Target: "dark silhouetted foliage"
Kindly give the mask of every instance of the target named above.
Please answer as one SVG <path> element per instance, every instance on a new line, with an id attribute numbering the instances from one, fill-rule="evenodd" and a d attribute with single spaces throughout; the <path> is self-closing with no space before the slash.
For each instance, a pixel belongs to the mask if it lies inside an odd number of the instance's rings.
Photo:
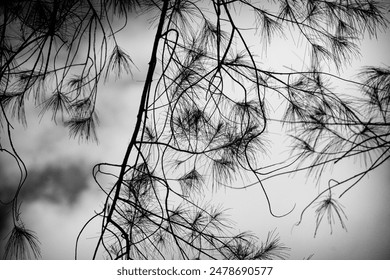
<path id="1" fill-rule="evenodd" d="M 124 0 L 15 0 L 0 2 L 0 154 L 12 155 L 20 169 L 20 182 L 11 203 L 14 227 L 9 237 L 6 256 L 20 258 L 40 255 L 36 237 L 21 223 L 18 196 L 27 175 L 27 168 L 12 141 L 12 122 L 16 119 L 27 125 L 25 103 L 30 97 L 44 113 L 51 112 L 53 121 L 64 123 L 69 129 L 70 135 L 88 140 L 97 140 L 98 119 L 95 107 L 100 83 L 108 79 L 131 75 L 134 65 L 131 54 L 118 44 L 116 37 L 126 26 L 128 18 L 138 15 L 148 17 L 156 31 L 134 131 L 121 163 L 98 163 L 93 170 L 94 179 L 107 197 L 103 209 L 92 219 L 102 219 L 101 231 L 93 258 L 104 255 L 108 259 L 283 259 L 288 257 L 288 248 L 281 243 L 277 234 L 271 230 L 266 241 L 258 243 L 255 236 L 249 232 L 237 233 L 222 209 L 205 200 L 206 193 L 224 188 L 242 188 L 257 187 L 262 190 L 271 214 L 275 216 L 265 185 L 267 180 L 289 174 L 307 172 L 307 176 L 313 176 L 320 188 L 319 194 L 302 212 L 301 218 L 312 205 L 316 206 L 316 231 L 325 216 L 331 227 L 337 219 L 345 229 L 345 213 L 338 199 L 369 173 L 388 160 L 390 155 L 390 67 L 367 67 L 361 71 L 360 80 L 346 80 L 331 72 L 332 67 L 339 72 L 359 55 L 358 43 L 366 35 L 373 37 L 387 25 L 383 3 L 369 0 L 323 0 L 229 1 L 222 0 L 202 1 L 182 0 L 146 1 Z M 309 62 L 305 70 L 274 70 L 263 64 L 254 53 L 271 51 L 272 38 L 285 38 L 289 36 L 300 38 L 306 48 Z M 265 160 L 270 144 L 269 130 L 275 124 L 283 127 L 290 154 L 281 162 Z M 322 177 L 325 171 L 350 158 L 363 158 L 364 168 L 361 172 L 340 180 Z M 355 88 L 359 94 L 347 95 L 334 88 L 334 84 Z M 112 185 L 102 185 L 106 176 L 116 179 Z M 242 12 L 253 17 L 250 24 L 241 17 Z M 278 110 L 271 110 L 269 104 L 278 99 Z"/>

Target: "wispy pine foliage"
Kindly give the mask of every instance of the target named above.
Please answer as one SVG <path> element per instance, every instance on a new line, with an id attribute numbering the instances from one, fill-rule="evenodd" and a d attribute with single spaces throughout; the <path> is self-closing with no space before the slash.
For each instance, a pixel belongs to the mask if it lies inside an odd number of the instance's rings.
<path id="1" fill-rule="evenodd" d="M 345 229 L 345 215 L 339 199 L 370 173 L 386 162 L 390 156 L 389 138 L 390 70 L 388 66 L 369 66 L 362 70 L 358 81 L 340 77 L 342 72 L 360 53 L 359 44 L 365 37 L 374 38 L 387 27 L 385 1 L 357 0 L 346 1 L 334 0 L 216 1 L 166 0 L 162 1 L 112 0 L 46 0 L 28 1 L 2 1 L 0 7 L 0 152 L 13 156 L 21 173 L 21 179 L 11 205 L 15 225 L 20 215 L 18 197 L 27 175 L 27 168 L 18 154 L 12 140 L 12 123 L 17 120 L 27 125 L 25 105 L 31 97 L 44 115 L 48 112 L 54 122 L 64 124 L 72 137 L 98 141 L 98 88 L 103 81 L 131 76 L 135 65 L 131 51 L 119 44 L 118 34 L 125 31 L 131 17 L 146 16 L 155 32 L 135 126 L 121 163 L 98 163 L 93 170 L 93 177 L 106 196 L 103 208 L 94 218 L 101 218 L 101 230 L 93 257 L 101 253 L 109 259 L 285 259 L 288 249 L 273 231 L 264 242 L 258 242 L 251 232 L 238 234 L 222 210 L 214 206 L 212 201 L 205 204 L 205 197 L 226 188 L 239 189 L 259 187 L 273 217 L 281 217 L 291 212 L 277 215 L 267 191 L 266 181 L 303 172 L 314 181 L 320 193 L 301 211 L 301 218 L 317 202 L 315 235 L 324 219 L 332 226 L 337 219 Z M 300 43 L 297 47 L 306 50 L 303 65 L 296 70 L 276 69 L 262 63 L 256 53 L 270 51 L 275 37 Z M 31 231 L 15 226 L 9 237 L 6 257 L 21 258 L 39 256 L 38 243 Z M 336 181 L 328 171 L 351 159 L 361 159 L 361 171 Z M 283 159 L 275 161 L 270 154 L 273 124 L 281 128 L 280 137 L 288 150 Z M 348 95 L 335 84 L 348 88 L 354 87 L 354 94 Z M 258 37 L 254 44 L 250 31 Z M 336 183 L 326 187 L 325 181 Z"/>
<path id="2" fill-rule="evenodd" d="M 39 242 L 34 232 L 25 228 L 23 225 L 19 226 L 15 225 L 10 233 L 5 249 L 4 255 L 4 259 L 29 259 L 33 258 L 36 259 L 40 257 L 41 253 L 40 254 Z"/>

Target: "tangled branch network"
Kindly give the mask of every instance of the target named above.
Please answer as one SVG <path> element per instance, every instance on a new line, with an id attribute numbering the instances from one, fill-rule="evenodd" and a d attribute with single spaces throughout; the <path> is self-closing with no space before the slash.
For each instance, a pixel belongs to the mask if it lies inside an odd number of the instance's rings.
<path id="1" fill-rule="evenodd" d="M 345 213 L 337 200 L 370 173 L 389 160 L 390 68 L 370 66 L 362 70 L 359 81 L 344 79 L 324 68 L 328 66 L 338 73 L 359 55 L 358 42 L 366 35 L 373 37 L 387 26 L 384 3 L 367 0 L 324 0 L 230 1 L 223 0 L 203 1 L 179 0 L 149 1 L 108 0 L 3 1 L 0 5 L 0 59 L 1 153 L 14 159 L 20 170 L 20 180 L 13 199 L 4 203 L 12 205 L 13 229 L 6 247 L 6 258 L 21 258 L 40 255 L 36 236 L 25 227 L 21 219 L 19 193 L 26 179 L 27 168 L 12 141 L 12 122 L 15 118 L 26 124 L 24 104 L 31 96 L 43 113 L 52 112 L 52 121 L 66 124 L 73 136 L 95 141 L 98 120 L 95 106 L 98 96 L 98 86 L 114 72 L 118 78 L 131 73 L 134 64 L 131 56 L 118 44 L 117 35 L 124 31 L 130 17 L 140 15 L 151 20 L 155 35 L 134 130 L 121 164 L 100 163 L 93 168 L 94 180 L 106 195 L 103 208 L 85 225 L 78 238 L 91 220 L 101 219 L 101 230 L 93 257 L 103 256 L 110 259 L 268 259 L 288 257 L 288 248 L 281 243 L 275 231 L 271 231 L 264 242 L 259 242 L 251 232 L 236 233 L 223 209 L 204 199 L 208 193 L 224 188 L 239 189 L 257 187 L 262 190 L 271 215 L 281 217 L 289 213 L 275 214 L 266 187 L 266 181 L 286 175 L 301 173 L 314 177 L 321 189 L 318 195 L 302 210 L 300 221 L 311 206 L 316 205 L 316 232 L 325 215 L 331 226 L 337 218 L 345 229 Z M 308 65 L 306 70 L 274 70 L 263 64 L 255 54 L 267 49 L 273 38 L 286 38 L 299 37 L 307 52 Z M 278 162 L 265 160 L 270 144 L 269 130 L 274 125 L 280 125 L 291 148 L 288 157 Z M 351 158 L 361 158 L 364 166 L 362 171 L 341 180 L 323 177 L 328 169 Z M 334 84 L 356 87 L 353 95 L 342 94 L 333 88 Z M 241 14 L 251 15 L 250 28 L 242 27 L 248 24 Z M 257 44 L 253 48 L 252 33 L 257 35 Z M 279 110 L 271 110 L 274 101 L 279 103 Z"/>

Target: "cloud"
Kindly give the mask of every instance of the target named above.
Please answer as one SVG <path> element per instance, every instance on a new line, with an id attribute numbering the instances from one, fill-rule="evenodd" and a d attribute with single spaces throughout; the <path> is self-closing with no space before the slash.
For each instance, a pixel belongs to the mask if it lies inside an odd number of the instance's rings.
<path id="1" fill-rule="evenodd" d="M 88 165 L 81 161 L 77 162 L 67 162 L 59 159 L 57 162 L 43 166 L 38 168 L 33 166 L 29 167 L 28 175 L 19 197 L 19 201 L 25 204 L 41 201 L 50 202 L 54 204 L 70 207 L 74 206 L 82 194 L 89 186 L 88 175 L 90 171 Z M 0 253 L 4 245 L 5 239 L 10 229 L 11 223 L 11 205 L 6 203 L 10 202 L 15 194 L 19 178 L 19 174 L 17 169 L 12 169 L 4 157 L 0 157 L 0 198 L 1 202 L 0 207 Z"/>
<path id="2" fill-rule="evenodd" d="M 47 166 L 40 170 L 30 170 L 22 194 L 22 198 L 27 201 L 34 201 L 42 199 L 55 203 L 64 203 L 71 204 L 75 203 L 80 195 L 88 186 L 88 176 L 84 167 L 79 163 L 71 163 L 64 166 L 58 165 Z"/>
<path id="3" fill-rule="evenodd" d="M 38 200 L 44 200 L 55 203 L 66 203 L 70 205 L 76 202 L 81 193 L 88 188 L 88 180 L 89 168 L 82 162 L 64 162 L 59 159 L 56 163 L 47 165 L 39 168 L 29 167 L 27 179 L 24 184 L 20 195 L 20 199 L 27 202 L 32 202 Z M 3 202 L 11 199 L 17 186 L 17 181 L 19 177 L 15 170 L 11 171 L 7 170 L 6 166 L 0 160 L 0 177 L 2 178 L 2 182 L 0 186 L 0 198 Z"/>

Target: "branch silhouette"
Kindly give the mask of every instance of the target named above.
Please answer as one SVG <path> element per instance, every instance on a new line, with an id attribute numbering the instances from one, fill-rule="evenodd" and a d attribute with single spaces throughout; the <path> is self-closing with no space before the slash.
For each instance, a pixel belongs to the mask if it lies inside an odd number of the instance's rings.
<path id="1" fill-rule="evenodd" d="M 43 115 L 50 112 L 52 120 L 68 127 L 70 136 L 97 142 L 98 117 L 96 105 L 99 86 L 105 81 L 131 75 L 134 64 L 131 54 L 118 43 L 117 36 L 124 31 L 130 17 L 141 16 L 149 19 L 155 31 L 155 35 L 134 130 L 121 163 L 100 163 L 93 168 L 93 179 L 106 196 L 104 206 L 87 223 L 100 218 L 101 230 L 92 258 L 127 259 L 255 259 L 288 258 L 288 248 L 281 243 L 275 231 L 270 231 L 266 241 L 261 243 L 251 232 L 236 233 L 224 210 L 205 200 L 207 192 L 216 192 L 225 187 L 239 189 L 254 187 L 261 189 L 271 215 L 281 218 L 296 209 L 294 205 L 285 215 L 277 215 L 272 206 L 273 201 L 267 190 L 267 181 L 304 172 L 315 179 L 321 193 L 302 210 L 299 223 L 311 205 L 317 205 L 315 235 L 326 214 L 330 229 L 337 218 L 345 229 L 345 214 L 338 200 L 365 176 L 389 160 L 390 116 L 390 67 L 369 66 L 361 70 L 358 80 L 350 80 L 339 75 L 359 54 L 358 44 L 365 34 L 372 38 L 387 27 L 385 3 L 365 0 L 341 1 L 304 0 L 300 1 L 280 0 L 267 3 L 263 1 L 121 0 L 72 0 L 2 1 L 0 5 L 0 40 L 0 156 L 12 156 L 20 171 L 20 180 L 13 198 L 0 203 L 12 206 L 13 228 L 7 242 L 5 258 L 39 257 L 40 252 L 37 240 L 33 232 L 25 228 L 21 219 L 19 194 L 28 175 L 27 168 L 18 154 L 12 138 L 12 122 L 17 121 L 27 125 L 25 103 L 31 97 Z M 307 69 L 276 71 L 263 64 L 255 54 L 260 49 L 268 52 L 274 37 L 285 38 L 300 37 L 309 52 Z M 269 131 L 274 125 L 282 127 L 289 153 L 283 160 L 265 160 L 273 143 Z M 329 178 L 328 170 L 352 158 L 361 158 L 363 171 L 342 179 Z M 238 11 L 251 15 L 255 27 L 244 28 L 247 24 Z M 336 84 L 344 88 L 355 87 L 354 95 L 341 94 Z M 249 31 L 257 34 L 260 39 L 255 48 Z M 276 99 L 280 108 L 274 111 L 269 108 Z M 114 178 L 115 182 L 110 185 L 103 178 Z"/>

